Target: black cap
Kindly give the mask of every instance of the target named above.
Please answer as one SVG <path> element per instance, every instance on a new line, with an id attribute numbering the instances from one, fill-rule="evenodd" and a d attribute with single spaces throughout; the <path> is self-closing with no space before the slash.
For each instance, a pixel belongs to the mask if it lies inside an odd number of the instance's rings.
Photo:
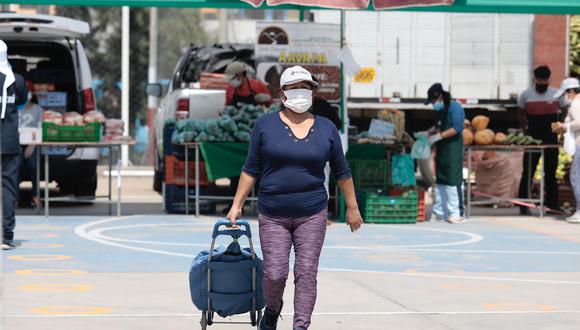
<path id="1" fill-rule="evenodd" d="M 540 66 L 534 69 L 534 77 L 537 79 L 549 79 L 551 75 L 551 71 L 548 66 L 544 65 L 542 66 Z"/>
<path id="2" fill-rule="evenodd" d="M 439 83 L 434 83 L 428 90 L 428 95 L 426 101 L 423 103 L 426 105 L 430 104 L 432 101 L 437 99 L 443 92 L 443 88 L 441 84 Z"/>

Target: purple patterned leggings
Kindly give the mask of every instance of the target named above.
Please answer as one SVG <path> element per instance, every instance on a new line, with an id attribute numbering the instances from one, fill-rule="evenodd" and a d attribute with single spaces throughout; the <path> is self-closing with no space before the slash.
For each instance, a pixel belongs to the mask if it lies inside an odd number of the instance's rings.
<path id="1" fill-rule="evenodd" d="M 276 311 L 280 309 L 280 305 L 289 271 L 289 258 L 292 245 L 295 251 L 294 280 L 295 285 L 294 308 L 294 328 L 308 329 L 311 322 L 311 317 L 317 297 L 317 275 L 319 259 L 325 236 L 326 229 L 327 209 L 314 215 L 305 217 L 276 217 L 264 215 L 259 215 L 259 229 L 260 239 L 264 260 L 264 271 L 263 286 L 265 302 L 268 308 Z"/>

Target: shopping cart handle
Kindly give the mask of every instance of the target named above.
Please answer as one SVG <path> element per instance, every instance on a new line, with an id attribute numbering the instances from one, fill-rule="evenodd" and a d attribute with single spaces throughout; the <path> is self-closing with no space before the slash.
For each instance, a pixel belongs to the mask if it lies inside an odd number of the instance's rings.
<path id="1" fill-rule="evenodd" d="M 230 220 L 220 220 L 215 223 L 212 236 L 214 239 L 220 236 L 231 236 L 235 237 L 246 236 L 251 239 L 252 236 L 250 226 L 248 222 L 244 220 L 236 220 L 237 227 L 232 229 Z M 220 229 L 223 225 L 227 229 Z"/>

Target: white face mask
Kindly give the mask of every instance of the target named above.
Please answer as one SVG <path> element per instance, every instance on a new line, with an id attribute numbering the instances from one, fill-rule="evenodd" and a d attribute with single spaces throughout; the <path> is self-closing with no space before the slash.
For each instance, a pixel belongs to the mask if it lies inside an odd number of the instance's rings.
<path id="1" fill-rule="evenodd" d="M 231 85 L 235 88 L 239 87 L 240 86 L 242 82 L 241 79 L 233 79 L 229 81 L 230 85 Z"/>
<path id="2" fill-rule="evenodd" d="M 293 90 L 284 91 L 286 98 L 284 105 L 291 110 L 297 113 L 303 113 L 307 111 L 311 108 L 312 104 L 312 91 L 308 89 L 291 89 Z"/>

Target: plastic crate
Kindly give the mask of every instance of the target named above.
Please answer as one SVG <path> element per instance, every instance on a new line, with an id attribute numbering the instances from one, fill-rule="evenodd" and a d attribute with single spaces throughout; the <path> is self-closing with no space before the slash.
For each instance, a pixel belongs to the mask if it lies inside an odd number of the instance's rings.
<path id="1" fill-rule="evenodd" d="M 170 214 L 185 214 L 185 187 L 182 187 L 174 185 L 165 185 L 164 203 L 166 212 Z M 212 214 L 216 212 L 216 207 L 215 203 L 206 201 L 200 201 L 200 212 L 206 214 Z M 189 214 L 195 214 L 195 200 L 191 198 L 189 200 Z M 190 197 L 195 197 L 195 189 L 190 188 L 188 192 Z M 200 194 L 204 196 L 207 192 L 206 189 L 200 189 Z"/>
<path id="2" fill-rule="evenodd" d="M 368 160 L 357 159 L 348 161 L 351 169 L 353 179 L 356 191 L 357 190 L 386 189 L 390 184 L 389 180 L 390 176 L 390 169 L 389 160 L 385 159 L 379 160 Z"/>
<path id="3" fill-rule="evenodd" d="M 418 193 L 418 213 L 417 220 L 418 222 L 422 222 L 426 221 L 425 199 L 425 190 L 419 190 Z"/>
<path id="4" fill-rule="evenodd" d="M 185 186 L 185 161 L 178 160 L 175 156 L 165 156 L 165 183 L 170 185 Z M 188 164 L 188 182 L 189 186 L 195 186 L 195 161 L 189 159 Z M 199 161 L 200 175 L 199 174 L 200 181 L 200 186 L 208 186 L 208 179 L 204 161 Z"/>
<path id="5" fill-rule="evenodd" d="M 175 130 L 175 126 L 171 126 L 165 125 L 163 131 L 163 155 L 165 156 L 172 155 L 173 153 L 172 135 Z"/>
<path id="6" fill-rule="evenodd" d="M 47 122 L 42 122 L 42 129 L 43 141 L 48 142 L 100 142 L 102 134 L 102 124 L 98 123 L 91 123 L 80 126 L 65 126 Z"/>
<path id="7" fill-rule="evenodd" d="M 367 191 L 362 194 L 363 206 L 363 218 L 365 222 L 372 223 L 416 223 L 418 216 L 418 193 L 415 191 L 409 191 L 400 196 L 384 196 L 374 192 Z"/>

